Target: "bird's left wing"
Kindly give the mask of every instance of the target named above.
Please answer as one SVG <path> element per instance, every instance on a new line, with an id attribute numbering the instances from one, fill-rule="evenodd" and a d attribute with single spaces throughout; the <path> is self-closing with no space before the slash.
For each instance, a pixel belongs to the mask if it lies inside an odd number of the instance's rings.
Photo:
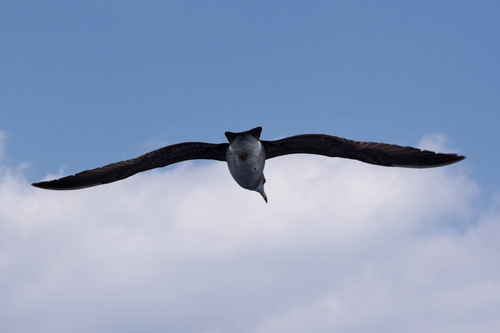
<path id="1" fill-rule="evenodd" d="M 304 134 L 273 141 L 261 141 L 265 149 L 266 159 L 289 154 L 300 153 L 317 154 L 332 157 L 337 157 L 353 159 L 372 164 L 387 166 L 391 166 L 415 168 L 424 168 L 441 166 L 454 163 L 464 159 L 465 156 L 450 154 L 437 153 L 430 151 L 390 144 L 373 142 L 363 142 L 351 140 L 334 136 L 319 134 Z"/>
<path id="2" fill-rule="evenodd" d="M 79 189 L 108 183 L 120 180 L 131 176 L 137 173 L 155 168 L 163 167 L 178 162 L 195 159 L 209 159 L 223 161 L 227 160 L 225 156 L 228 143 L 217 144 L 194 142 L 186 142 L 167 146 L 132 159 L 114 163 L 98 168 L 81 172 L 74 175 L 50 181 L 45 181 L 32 184 L 33 186 L 45 189 L 60 190 L 64 190 Z"/>

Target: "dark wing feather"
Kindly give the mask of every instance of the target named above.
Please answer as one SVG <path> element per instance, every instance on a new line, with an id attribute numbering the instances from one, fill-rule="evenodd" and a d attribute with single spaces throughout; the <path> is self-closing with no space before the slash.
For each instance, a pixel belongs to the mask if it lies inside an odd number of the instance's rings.
<path id="1" fill-rule="evenodd" d="M 187 142 L 164 147 L 133 159 L 123 161 L 111 164 L 98 168 L 81 172 L 77 174 L 59 179 L 50 181 L 46 181 L 32 184 L 33 186 L 45 189 L 62 190 L 79 189 L 108 183 L 120 180 L 131 176 L 137 173 L 155 168 L 163 167 L 178 162 L 195 159 L 209 159 L 222 161 L 226 161 L 226 151 L 228 144 L 216 144 L 193 142 Z"/>
<path id="2" fill-rule="evenodd" d="M 285 138 L 280 140 L 270 141 L 262 141 L 265 148 L 266 159 L 289 154 L 303 153 L 323 155 L 331 157 L 339 157 L 353 159 L 368 163 L 385 166 L 391 166 L 415 168 L 424 168 L 441 166 L 457 162 L 466 158 L 455 154 L 446 154 L 423 150 L 411 147 L 406 147 L 390 144 L 370 142 L 360 142 L 333 136 L 318 134 L 304 134 Z"/>

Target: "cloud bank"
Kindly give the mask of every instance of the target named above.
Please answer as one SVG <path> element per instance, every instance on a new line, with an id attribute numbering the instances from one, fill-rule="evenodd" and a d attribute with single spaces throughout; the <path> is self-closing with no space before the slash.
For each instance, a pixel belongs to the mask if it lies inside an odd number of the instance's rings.
<path id="1" fill-rule="evenodd" d="M 289 332 L 496 332 L 500 326 L 500 269 L 496 261 L 500 248 L 500 198 L 490 198 L 487 204 L 479 202 L 481 190 L 461 164 L 445 168 L 418 170 L 377 167 L 356 162 L 315 156 L 298 155 L 269 160 L 266 167 L 268 205 L 257 193 L 243 190 L 232 180 L 224 163 L 185 163 L 161 170 L 154 170 L 114 184 L 78 191 L 54 192 L 31 188 L 22 171 L 4 166 L 0 170 L 0 331 L 9 332 Z M 428 137 L 426 143 L 440 145 L 440 141 Z"/>

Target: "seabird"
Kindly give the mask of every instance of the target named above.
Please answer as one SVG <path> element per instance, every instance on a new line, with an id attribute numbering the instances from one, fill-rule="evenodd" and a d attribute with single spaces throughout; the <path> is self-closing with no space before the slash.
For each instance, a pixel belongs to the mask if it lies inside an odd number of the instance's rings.
<path id="1" fill-rule="evenodd" d="M 257 127 L 248 131 L 236 133 L 227 131 L 225 135 L 229 143 L 216 144 L 200 142 L 187 142 L 167 146 L 135 158 L 111 164 L 54 180 L 35 183 L 31 184 L 37 188 L 56 190 L 67 190 L 80 189 L 114 182 L 144 171 L 188 160 L 199 159 L 226 161 L 230 172 L 235 181 L 242 187 L 260 193 L 267 203 L 267 196 L 264 190 L 265 177 L 263 173 L 265 160 L 284 155 L 300 153 L 324 155 L 330 157 L 338 157 L 358 160 L 362 162 L 383 166 L 414 168 L 424 168 L 444 166 L 462 160 L 466 157 L 455 154 L 436 153 L 426 150 L 383 143 L 355 141 L 339 137 L 321 134 L 303 134 L 272 141 L 260 140 L 262 128 Z"/>

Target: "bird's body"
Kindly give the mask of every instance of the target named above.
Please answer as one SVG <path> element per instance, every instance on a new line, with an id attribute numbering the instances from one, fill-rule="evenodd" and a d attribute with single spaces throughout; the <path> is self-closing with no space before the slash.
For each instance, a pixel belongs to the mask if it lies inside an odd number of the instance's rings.
<path id="1" fill-rule="evenodd" d="M 229 170 L 234 180 L 243 188 L 259 192 L 267 203 L 267 197 L 264 191 L 265 178 L 263 172 L 265 161 L 265 150 L 260 140 L 260 130 L 254 129 L 243 134 L 226 132 L 226 137 L 230 143 L 227 149 L 226 158 Z"/>
<path id="2" fill-rule="evenodd" d="M 198 159 L 206 159 L 226 161 L 230 172 L 235 181 L 243 188 L 259 192 L 267 202 L 267 197 L 264 191 L 265 178 L 263 172 L 266 159 L 284 155 L 299 153 L 316 154 L 332 157 L 339 157 L 359 160 L 363 162 L 377 165 L 413 168 L 425 168 L 442 166 L 458 162 L 466 157 L 461 155 L 437 153 L 415 148 L 382 143 L 368 142 L 361 142 L 323 134 L 307 134 L 294 136 L 272 141 L 260 140 L 261 126 L 248 131 L 238 133 L 228 132 L 224 133 L 229 142 L 216 144 L 197 142 L 188 142 L 167 146 L 130 160 L 122 161 L 55 180 L 34 183 L 33 186 L 45 189 L 62 190 L 79 189 L 114 182 L 131 176 L 137 173 L 187 160 Z"/>

